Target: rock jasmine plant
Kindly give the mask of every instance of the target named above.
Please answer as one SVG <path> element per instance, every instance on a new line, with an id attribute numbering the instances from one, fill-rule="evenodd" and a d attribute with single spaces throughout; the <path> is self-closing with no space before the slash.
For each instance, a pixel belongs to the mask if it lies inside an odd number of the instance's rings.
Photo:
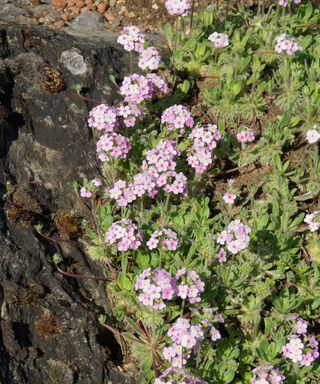
<path id="1" fill-rule="evenodd" d="M 79 195 L 91 213 L 83 222 L 87 254 L 106 267 L 106 274 L 111 281 L 107 286 L 116 323 L 111 327 L 102 313 L 99 320 L 130 346 L 132 356 L 140 366 L 140 383 L 279 384 L 318 384 L 320 375 L 319 358 L 320 264 L 320 182 L 319 133 L 320 109 L 318 95 L 320 68 L 320 40 L 313 26 L 320 24 L 320 10 L 316 4 L 308 1 L 276 1 L 272 4 L 259 2 L 259 8 L 244 7 L 242 2 L 227 10 L 216 2 L 204 12 L 194 15 L 194 2 L 190 0 L 166 0 L 165 5 L 170 15 L 177 20 L 174 34 L 169 23 L 164 27 L 165 47 L 152 47 L 137 26 L 127 26 L 117 40 L 136 60 L 140 72 L 129 72 L 118 84 L 119 102 L 112 105 L 100 104 L 91 109 L 87 123 L 97 135 L 96 153 L 101 165 L 99 176 L 78 186 Z"/>

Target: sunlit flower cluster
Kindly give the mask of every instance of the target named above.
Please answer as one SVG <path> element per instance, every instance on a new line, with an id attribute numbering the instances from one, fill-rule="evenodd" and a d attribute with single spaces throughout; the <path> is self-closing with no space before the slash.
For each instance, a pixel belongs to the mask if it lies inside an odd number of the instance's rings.
<path id="1" fill-rule="evenodd" d="M 229 42 L 228 35 L 222 33 L 214 32 L 208 38 L 213 44 L 216 48 L 223 48 L 228 46 L 229 44 Z"/>
<path id="2" fill-rule="evenodd" d="M 149 100 L 153 97 L 159 92 L 164 92 L 162 91 L 167 90 L 167 86 L 164 84 L 162 84 L 162 90 L 159 86 L 159 77 L 149 76 L 145 76 L 136 74 L 132 74 L 132 75 L 124 77 L 122 84 L 120 88 L 120 93 L 124 98 L 125 101 L 129 103 L 137 104 L 141 103 L 145 100 Z"/>
<path id="3" fill-rule="evenodd" d="M 113 223 L 105 235 L 105 242 L 110 245 L 115 244 L 119 251 L 135 250 L 141 245 L 142 237 L 140 230 L 138 230 L 136 225 L 130 220 L 126 219 L 123 219 L 114 223 Z"/>
<path id="4" fill-rule="evenodd" d="M 176 164 L 174 157 L 178 156 L 180 152 L 172 140 L 163 140 L 154 148 L 146 153 L 146 160 L 143 161 L 142 168 L 147 174 L 153 177 L 155 183 L 158 188 L 163 188 L 164 191 L 168 193 L 179 194 L 187 194 L 187 179 L 184 174 L 175 172 Z"/>
<path id="5" fill-rule="evenodd" d="M 163 355 L 166 360 L 170 361 L 172 367 L 181 367 L 186 364 L 191 355 L 192 349 L 196 353 L 200 344 L 200 343 L 204 336 L 204 331 L 199 324 L 191 325 L 190 320 L 179 317 L 176 321 L 174 325 L 169 329 L 167 334 L 171 339 L 173 343 L 172 345 L 163 349 Z"/>
<path id="6" fill-rule="evenodd" d="M 271 366 L 265 365 L 263 365 L 256 368 L 252 371 L 253 375 L 253 379 L 252 377 L 250 384 L 283 384 L 285 379 L 285 376 L 277 369 Z"/>
<path id="7" fill-rule="evenodd" d="M 178 248 L 179 244 L 178 236 L 177 236 L 176 232 L 175 232 L 170 229 L 163 228 L 162 230 L 158 230 L 153 232 L 148 242 L 147 241 L 147 246 L 150 250 L 154 249 L 158 247 L 159 243 L 161 244 L 164 250 L 174 251 Z"/>
<path id="8" fill-rule="evenodd" d="M 131 51 L 142 52 L 145 39 L 144 35 L 141 33 L 139 28 L 135 26 L 130 26 L 124 28 L 121 35 L 118 37 L 117 42 L 123 46 L 125 50 L 130 52 Z"/>
<path id="9" fill-rule="evenodd" d="M 168 272 L 162 269 L 156 270 L 151 270 L 151 268 L 148 268 L 141 273 L 136 280 L 135 289 L 139 292 L 138 299 L 142 303 L 147 306 L 151 306 L 156 309 L 160 310 L 165 308 L 166 306 L 163 300 L 171 300 L 175 293 L 175 282 Z"/>
<path id="10" fill-rule="evenodd" d="M 201 301 L 200 296 L 204 290 L 205 284 L 201 280 L 199 276 L 195 271 L 191 270 L 187 270 L 183 268 L 176 273 L 175 277 L 177 288 L 177 296 L 184 300 L 188 300 L 192 304 L 194 304 Z"/>
<path id="11" fill-rule="evenodd" d="M 165 307 L 163 300 L 169 300 L 179 298 L 187 300 L 192 304 L 199 302 L 201 293 L 204 291 L 204 284 L 197 273 L 192 270 L 180 269 L 173 278 L 169 273 L 163 270 L 152 270 L 149 268 L 142 272 L 142 273 L 137 279 L 135 289 L 142 291 L 139 296 L 139 300 L 145 305 L 153 306 L 154 308 L 161 309 Z M 157 290 L 159 294 L 155 294 Z"/>
<path id="12" fill-rule="evenodd" d="M 226 230 L 222 231 L 217 240 L 218 244 L 226 245 L 227 250 L 233 254 L 236 254 L 242 250 L 248 247 L 250 240 L 249 234 L 251 231 L 250 227 L 244 224 L 242 224 L 240 220 L 233 220 L 228 226 Z"/>
<path id="13" fill-rule="evenodd" d="M 122 118 L 123 122 L 126 127 L 134 127 L 138 118 L 141 118 L 143 115 L 143 113 L 136 104 L 129 103 L 128 105 L 123 104 L 118 107 L 118 116 Z"/>
<path id="14" fill-rule="evenodd" d="M 118 118 L 117 109 L 116 107 L 112 107 L 105 104 L 100 104 L 92 109 L 89 113 L 89 117 L 88 122 L 89 127 L 102 131 L 112 132 L 119 126 L 119 122 Z"/>
<path id="15" fill-rule="evenodd" d="M 130 142 L 127 138 L 122 135 L 115 133 L 109 133 L 100 137 L 96 145 L 96 149 L 98 156 L 101 161 L 105 162 L 109 161 L 110 157 L 123 159 L 127 157 L 127 155 L 131 148 Z"/>
<path id="16" fill-rule="evenodd" d="M 128 182 L 120 180 L 114 183 L 109 190 L 110 197 L 116 200 L 119 206 L 125 206 L 147 193 L 152 199 L 158 194 L 158 188 L 162 188 L 166 193 L 181 194 L 186 195 L 187 191 L 187 179 L 184 174 L 175 172 L 176 163 L 173 158 L 181 153 L 170 139 L 161 142 L 154 148 L 146 153 L 146 160 L 143 161 L 142 168 L 143 172 L 135 175 L 133 178 L 133 182 Z"/>
<path id="17" fill-rule="evenodd" d="M 288 55 L 292 55 L 297 52 L 301 50 L 301 47 L 299 43 L 295 38 L 291 37 L 286 34 L 282 34 L 275 39 L 276 40 L 275 51 L 278 53 L 285 53 Z"/>
<path id="18" fill-rule="evenodd" d="M 165 0 L 165 5 L 169 14 L 174 15 L 187 16 L 189 13 L 191 9 L 191 0 Z"/>
<path id="19" fill-rule="evenodd" d="M 320 211 L 316 211 L 314 212 L 306 215 L 304 219 L 304 222 L 309 225 L 308 226 L 311 232 L 315 232 L 320 229 Z"/>
<path id="20" fill-rule="evenodd" d="M 181 135 L 185 132 L 185 128 L 192 128 L 194 124 L 194 120 L 190 112 L 187 108 L 182 105 L 173 105 L 164 111 L 161 117 L 161 123 L 167 126 L 168 131 L 179 130 Z"/>
<path id="21" fill-rule="evenodd" d="M 204 173 L 207 168 L 213 161 L 213 155 L 212 151 L 217 145 L 217 141 L 221 139 L 221 135 L 216 125 L 199 125 L 193 129 L 189 137 L 193 142 L 191 147 L 188 153 L 187 160 L 190 165 L 195 169 L 196 173 Z"/>
<path id="22" fill-rule="evenodd" d="M 141 52 L 138 64 L 140 68 L 144 70 L 148 69 L 150 70 L 154 70 L 158 69 L 159 66 L 161 61 L 161 57 L 158 51 L 155 47 L 150 47 L 145 49 Z"/>
<path id="23" fill-rule="evenodd" d="M 283 355 L 288 358 L 294 363 L 298 363 L 302 366 L 308 366 L 316 360 L 319 356 L 318 347 L 318 343 L 314 336 L 309 336 L 305 334 L 303 335 L 293 335 L 289 338 L 289 342 L 282 348 Z"/>

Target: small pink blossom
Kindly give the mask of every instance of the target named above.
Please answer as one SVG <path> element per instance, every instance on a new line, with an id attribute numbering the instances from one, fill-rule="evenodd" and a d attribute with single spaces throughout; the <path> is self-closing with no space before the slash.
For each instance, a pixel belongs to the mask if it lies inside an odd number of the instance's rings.
<path id="1" fill-rule="evenodd" d="M 223 196 L 223 200 L 224 200 L 226 204 L 232 205 L 236 199 L 236 195 L 233 194 L 229 192 L 225 192 Z"/>
<path id="2" fill-rule="evenodd" d="M 313 129 L 312 130 L 308 130 L 306 136 L 306 140 L 307 138 L 308 143 L 313 144 L 317 142 L 320 138 L 320 134 L 317 130 Z"/>

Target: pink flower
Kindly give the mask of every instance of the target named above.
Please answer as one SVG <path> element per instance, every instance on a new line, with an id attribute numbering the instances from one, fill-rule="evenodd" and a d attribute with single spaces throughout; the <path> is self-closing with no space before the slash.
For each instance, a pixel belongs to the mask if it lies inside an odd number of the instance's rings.
<path id="1" fill-rule="evenodd" d="M 167 126 L 168 131 L 172 131 L 176 129 L 180 130 L 180 134 L 184 133 L 186 127 L 191 128 L 193 127 L 194 121 L 192 116 L 189 110 L 185 107 L 181 105 L 173 105 L 164 111 L 161 117 L 161 123 Z"/>
<path id="2" fill-rule="evenodd" d="M 320 134 L 317 130 L 313 129 L 314 130 L 308 130 L 306 136 L 306 140 L 307 138 L 308 143 L 312 144 L 317 142 L 320 138 Z"/>
<path id="3" fill-rule="evenodd" d="M 80 196 L 83 197 L 88 198 L 92 197 L 92 192 L 87 189 L 84 187 L 83 186 L 80 190 Z"/>
<path id="4" fill-rule="evenodd" d="M 145 36 L 141 33 L 139 28 L 134 26 L 129 26 L 131 27 L 126 27 L 123 29 L 123 33 L 118 37 L 117 42 L 122 45 L 126 51 L 131 51 L 142 52 L 145 39 Z"/>
<path id="5" fill-rule="evenodd" d="M 226 262 L 227 258 L 226 255 L 227 255 L 225 250 L 222 248 L 221 248 L 218 253 L 217 258 L 218 256 L 218 261 L 221 263 Z"/>
<path id="6" fill-rule="evenodd" d="M 102 185 L 102 180 L 100 178 L 96 177 L 96 178 L 92 180 L 92 184 L 96 187 L 98 187 Z"/>
<path id="7" fill-rule="evenodd" d="M 215 32 L 209 36 L 208 39 L 212 42 L 216 48 L 223 48 L 228 46 L 229 44 L 228 35 L 221 33 Z"/>
<path id="8" fill-rule="evenodd" d="M 123 219 L 123 220 L 113 223 L 105 235 L 105 242 L 110 245 L 115 244 L 119 251 L 136 250 L 141 244 L 142 237 L 140 231 L 138 231 L 136 225 L 131 221 L 127 219 Z"/>
<path id="9" fill-rule="evenodd" d="M 245 131 L 243 131 L 237 134 L 237 140 L 242 143 L 249 143 L 254 141 L 255 140 L 255 136 L 253 132 L 249 130 Z"/>
<path id="10" fill-rule="evenodd" d="M 191 9 L 191 0 L 165 0 L 165 5 L 169 14 L 173 15 L 177 15 L 186 16 L 188 15 Z"/>
<path id="11" fill-rule="evenodd" d="M 105 104 L 100 104 L 92 109 L 89 113 L 89 117 L 88 122 L 89 127 L 94 128 L 98 130 L 104 130 L 108 132 L 112 132 L 119 126 L 118 115 L 118 111 L 117 107 L 111 107 Z"/>
<path id="12" fill-rule="evenodd" d="M 301 47 L 297 40 L 285 34 L 281 34 L 274 40 L 276 40 L 275 51 L 278 53 L 285 53 L 289 55 L 292 55 L 297 52 L 301 50 Z"/>
<path id="13" fill-rule="evenodd" d="M 234 202 L 236 198 L 236 195 L 232 194 L 233 193 L 225 192 L 223 196 L 223 200 L 224 200 L 226 204 L 228 204 L 232 205 Z"/>
<path id="14" fill-rule="evenodd" d="M 161 61 L 161 57 L 158 51 L 155 47 L 150 47 L 148 48 L 143 50 L 140 55 L 140 59 L 138 64 L 141 69 L 146 70 L 144 69 L 154 70 L 158 69 L 159 66 Z"/>

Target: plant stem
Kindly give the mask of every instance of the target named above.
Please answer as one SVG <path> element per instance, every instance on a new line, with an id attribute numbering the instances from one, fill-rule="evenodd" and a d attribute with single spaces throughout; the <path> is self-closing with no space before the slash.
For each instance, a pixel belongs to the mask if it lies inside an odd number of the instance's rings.
<path id="1" fill-rule="evenodd" d="M 178 43 L 178 38 L 179 20 L 179 15 L 176 19 L 175 26 L 175 36 L 173 53 L 172 57 L 173 71 L 173 87 L 175 87 L 176 80 L 177 76 L 177 72 L 175 64 L 175 60 Z"/>
<path id="2" fill-rule="evenodd" d="M 189 38 L 191 38 L 193 25 L 194 14 L 194 10 L 195 0 L 192 0 L 192 6 L 190 20 L 190 25 Z"/>
<path id="3" fill-rule="evenodd" d="M 171 195 L 169 192 L 166 198 L 164 209 L 164 213 L 167 214 L 168 209 Z"/>

